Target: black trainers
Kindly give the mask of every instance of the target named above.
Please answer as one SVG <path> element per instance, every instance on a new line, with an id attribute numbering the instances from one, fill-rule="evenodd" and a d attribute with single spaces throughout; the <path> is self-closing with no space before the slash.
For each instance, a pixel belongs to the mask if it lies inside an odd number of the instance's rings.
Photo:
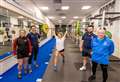
<path id="1" fill-rule="evenodd" d="M 18 79 L 22 79 L 22 74 L 18 74 Z"/>
<path id="2" fill-rule="evenodd" d="M 88 80 L 91 81 L 96 79 L 95 75 L 91 75 Z"/>

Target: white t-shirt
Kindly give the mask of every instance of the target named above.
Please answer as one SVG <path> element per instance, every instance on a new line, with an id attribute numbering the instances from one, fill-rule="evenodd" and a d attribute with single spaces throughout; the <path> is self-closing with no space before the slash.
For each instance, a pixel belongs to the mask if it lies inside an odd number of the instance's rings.
<path id="1" fill-rule="evenodd" d="M 60 51 L 64 49 L 64 42 L 65 38 L 58 39 L 60 38 L 56 37 L 56 48 L 59 52 Z"/>

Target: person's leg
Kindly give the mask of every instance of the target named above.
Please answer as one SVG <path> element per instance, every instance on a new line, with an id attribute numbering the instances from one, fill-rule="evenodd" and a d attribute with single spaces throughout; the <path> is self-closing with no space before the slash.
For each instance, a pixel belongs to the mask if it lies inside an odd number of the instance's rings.
<path id="1" fill-rule="evenodd" d="M 108 77 L 108 65 L 103 65 L 102 63 L 101 66 L 103 77 L 103 82 L 106 82 Z"/>
<path id="2" fill-rule="evenodd" d="M 83 56 L 83 65 L 80 69 L 82 72 L 82 70 L 86 70 L 87 58 L 87 56 Z"/>
<path id="3" fill-rule="evenodd" d="M 24 71 L 26 75 L 28 71 L 28 57 L 25 57 L 23 61 L 24 67 Z"/>
<path id="4" fill-rule="evenodd" d="M 95 77 L 96 73 L 97 66 L 98 64 L 97 63 L 92 61 L 92 75 L 94 75 Z"/>
<path id="5" fill-rule="evenodd" d="M 59 53 L 56 49 L 54 56 L 54 63 L 53 61 L 54 65 L 54 70 L 57 70 L 57 66 Z"/>
<path id="6" fill-rule="evenodd" d="M 92 61 L 92 74 L 89 78 L 90 81 L 95 79 L 96 77 L 96 71 L 98 63 L 97 65 L 97 63 Z"/>
<path id="7" fill-rule="evenodd" d="M 63 59 L 63 64 L 65 61 L 64 51 L 63 51 L 59 53 L 61 54 L 59 55 L 61 55 Z"/>
<path id="8" fill-rule="evenodd" d="M 34 54 L 33 52 L 34 56 L 34 63 L 35 67 L 39 67 L 39 65 L 37 63 L 37 59 L 38 51 L 38 47 L 35 47 L 34 50 Z"/>
<path id="9" fill-rule="evenodd" d="M 29 66 L 28 64 L 29 73 L 32 73 L 32 63 L 33 53 L 33 49 L 32 51 L 32 55 L 30 57 L 29 55 L 28 62 Z"/>
<path id="10" fill-rule="evenodd" d="M 18 59 L 18 79 L 21 79 L 22 77 L 22 71 L 23 59 L 21 58 L 22 59 Z"/>

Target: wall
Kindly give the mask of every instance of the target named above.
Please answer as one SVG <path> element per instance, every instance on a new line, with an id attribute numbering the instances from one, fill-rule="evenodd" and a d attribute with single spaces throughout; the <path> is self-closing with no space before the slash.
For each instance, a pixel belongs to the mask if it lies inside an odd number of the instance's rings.
<path id="1" fill-rule="evenodd" d="M 32 16 L 27 13 L 26 12 L 21 10 L 22 9 L 19 9 L 16 7 L 8 3 L 3 0 L 0 0 L 0 6 L 15 12 L 20 14 L 24 16 L 34 20 L 38 22 L 45 23 L 47 23 L 50 29 L 51 28 L 55 28 L 53 23 L 46 17 L 42 14 L 42 13 L 37 7 L 35 8 L 36 14 L 35 16 Z M 51 36 L 52 32 L 51 34 L 52 30 L 51 32 L 49 29 L 48 36 Z"/>
<path id="2" fill-rule="evenodd" d="M 113 55 L 114 55 L 120 58 L 120 20 L 116 20 L 118 21 L 114 21 L 112 26 L 107 27 L 107 29 L 111 32 L 113 37 L 112 38 L 113 42 L 114 40 L 115 46 L 115 51 Z M 114 9 L 110 9 L 109 11 L 114 11 L 112 12 L 116 11 L 114 12 L 120 12 L 120 0 L 116 0 L 115 6 Z M 95 25 L 95 27 L 98 27 L 98 20 L 93 20 L 93 21 Z M 93 15 L 100 14 L 98 13 L 99 9 L 97 10 L 93 13 L 90 13 Z M 119 15 L 120 17 L 120 14 Z"/>

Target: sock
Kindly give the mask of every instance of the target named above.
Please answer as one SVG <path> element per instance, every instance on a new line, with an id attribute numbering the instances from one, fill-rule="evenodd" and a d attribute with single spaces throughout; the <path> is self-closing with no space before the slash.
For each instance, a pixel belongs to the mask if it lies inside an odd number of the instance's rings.
<path id="1" fill-rule="evenodd" d="M 18 74 L 21 74 L 21 71 L 19 71 Z"/>
<path id="2" fill-rule="evenodd" d="M 30 63 L 28 68 L 31 69 L 31 65 Z"/>
<path id="3" fill-rule="evenodd" d="M 86 67 L 86 64 L 83 64 L 84 67 Z"/>
<path id="4" fill-rule="evenodd" d="M 34 65 L 38 64 L 36 63 L 38 62 L 34 61 Z"/>

